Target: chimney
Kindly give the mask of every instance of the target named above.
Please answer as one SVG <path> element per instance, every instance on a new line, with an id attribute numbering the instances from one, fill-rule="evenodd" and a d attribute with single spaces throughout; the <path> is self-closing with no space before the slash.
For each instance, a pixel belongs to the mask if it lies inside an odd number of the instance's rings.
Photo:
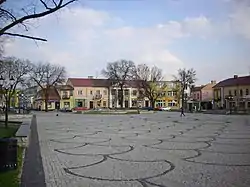
<path id="1" fill-rule="evenodd" d="M 237 79 L 238 77 L 238 75 L 234 75 L 234 79 Z"/>
<path id="2" fill-rule="evenodd" d="M 88 79 L 93 79 L 95 77 L 91 76 L 88 76 Z"/>

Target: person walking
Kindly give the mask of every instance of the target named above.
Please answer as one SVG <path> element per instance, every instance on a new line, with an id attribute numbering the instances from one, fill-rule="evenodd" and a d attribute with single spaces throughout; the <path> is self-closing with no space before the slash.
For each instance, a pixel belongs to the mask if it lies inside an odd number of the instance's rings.
<path id="1" fill-rule="evenodd" d="M 180 117 L 185 116 L 183 107 L 181 107 L 181 112 Z"/>

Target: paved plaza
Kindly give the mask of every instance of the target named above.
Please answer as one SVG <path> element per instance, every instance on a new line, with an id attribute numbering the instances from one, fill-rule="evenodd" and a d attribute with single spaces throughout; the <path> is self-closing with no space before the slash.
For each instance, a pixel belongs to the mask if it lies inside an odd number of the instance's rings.
<path id="1" fill-rule="evenodd" d="M 38 133 L 46 187 L 166 187 L 250 187 L 250 120 L 249 116 L 230 116 L 199 114 L 188 114 L 184 118 L 179 117 L 179 113 L 169 112 L 159 112 L 154 114 L 126 115 L 83 115 L 62 113 L 58 116 L 54 113 L 37 113 L 37 129 Z"/>

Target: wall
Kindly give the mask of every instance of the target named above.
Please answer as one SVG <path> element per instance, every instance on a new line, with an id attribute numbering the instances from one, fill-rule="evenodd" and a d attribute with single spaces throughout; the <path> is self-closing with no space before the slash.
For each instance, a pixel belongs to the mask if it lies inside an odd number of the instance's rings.
<path id="1" fill-rule="evenodd" d="M 76 100 L 78 100 L 82 102 L 85 102 L 83 107 L 91 108 L 90 107 L 90 101 L 94 102 L 93 103 L 93 107 L 97 107 L 100 101 L 100 107 L 108 107 L 109 96 L 109 92 L 108 88 L 102 87 L 75 87 L 73 96 L 75 100 L 74 106 L 77 106 Z M 101 99 L 95 99 L 94 97 L 99 94 L 102 96 Z M 104 105 L 105 103 L 106 101 L 106 106 Z"/>

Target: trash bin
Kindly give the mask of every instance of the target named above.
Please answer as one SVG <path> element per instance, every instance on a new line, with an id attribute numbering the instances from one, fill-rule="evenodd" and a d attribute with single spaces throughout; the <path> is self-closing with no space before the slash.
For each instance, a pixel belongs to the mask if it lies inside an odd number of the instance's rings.
<path id="1" fill-rule="evenodd" d="M 1 138 L 0 141 L 0 172 L 2 172 L 15 169 L 17 168 L 17 140 L 13 138 Z"/>

